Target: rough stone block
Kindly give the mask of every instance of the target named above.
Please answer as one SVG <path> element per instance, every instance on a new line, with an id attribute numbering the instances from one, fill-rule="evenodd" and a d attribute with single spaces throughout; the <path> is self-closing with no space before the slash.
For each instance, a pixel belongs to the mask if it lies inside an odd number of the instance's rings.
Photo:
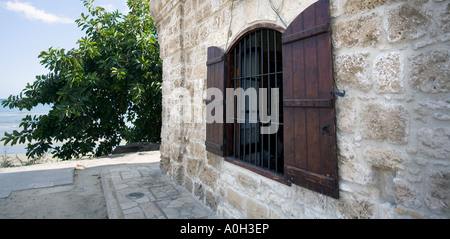
<path id="1" fill-rule="evenodd" d="M 382 148 L 370 148 L 364 152 L 364 156 L 367 162 L 373 166 L 373 167 L 390 170 L 398 170 L 405 159 L 405 156 L 400 152 L 396 151 L 392 151 L 388 149 Z"/>
<path id="2" fill-rule="evenodd" d="M 357 12 L 373 9 L 386 3 L 388 1 L 386 0 L 347 0 L 344 5 L 344 14 L 348 14 L 359 13 Z"/>
<path id="3" fill-rule="evenodd" d="M 380 210 L 380 218 L 385 219 L 397 219 L 397 216 L 395 206 L 389 203 L 379 204 Z"/>
<path id="4" fill-rule="evenodd" d="M 243 207 L 244 197 L 240 194 L 234 190 L 230 188 L 228 188 L 227 191 L 227 201 L 239 211 L 242 211 L 243 209 Z"/>
<path id="5" fill-rule="evenodd" d="M 388 18 L 387 16 L 388 24 L 387 28 L 388 38 L 389 42 L 397 42 L 403 40 L 412 40 L 417 39 L 427 34 L 431 25 L 431 16 L 422 11 L 421 6 L 423 4 L 412 3 L 408 2 L 388 12 Z"/>
<path id="6" fill-rule="evenodd" d="M 396 196 L 394 180 L 396 176 L 397 172 L 395 171 L 374 170 L 377 178 L 376 184 L 378 188 L 379 192 L 378 193 L 381 200 L 392 204 L 395 205 L 396 200 Z"/>
<path id="7" fill-rule="evenodd" d="M 379 56 L 375 62 L 373 73 L 374 88 L 377 93 L 399 93 L 404 91 L 404 87 L 402 78 L 403 66 L 401 60 L 400 53 L 396 52 L 391 52 Z"/>
<path id="8" fill-rule="evenodd" d="M 258 187 L 258 182 L 253 178 L 246 174 L 240 173 L 239 173 L 237 177 L 237 180 L 241 186 L 242 185 L 245 188 L 249 189 L 250 188 L 254 189 Z"/>
<path id="9" fill-rule="evenodd" d="M 438 25 L 442 30 L 445 33 L 449 33 L 450 31 L 450 2 L 447 2 L 447 5 L 441 8 L 439 8 L 440 13 L 439 16 Z"/>
<path id="10" fill-rule="evenodd" d="M 213 46 L 220 46 L 226 43 L 226 39 L 228 39 L 229 33 L 228 28 L 222 28 L 214 32 L 211 32 L 207 37 L 207 39 L 208 45 Z"/>
<path id="11" fill-rule="evenodd" d="M 210 1 L 207 1 L 206 4 L 197 4 L 200 6 L 202 5 L 202 7 L 196 10 L 195 15 L 194 14 L 197 23 L 200 23 L 205 20 L 212 14 L 212 10 L 211 3 Z"/>
<path id="12" fill-rule="evenodd" d="M 184 8 L 184 12 L 185 16 L 191 16 L 195 14 L 195 10 L 198 9 L 197 1 L 187 1 L 186 3 L 185 1 Z"/>
<path id="13" fill-rule="evenodd" d="M 218 173 L 211 167 L 204 165 L 206 166 L 201 167 L 199 175 L 200 180 L 207 185 L 211 187 L 214 187 L 218 178 Z"/>
<path id="14" fill-rule="evenodd" d="M 170 158 L 161 156 L 160 167 L 162 173 L 164 174 L 168 172 L 169 172 L 170 166 L 171 165 L 170 162 Z"/>
<path id="15" fill-rule="evenodd" d="M 223 162 L 223 158 L 219 156 L 209 152 L 207 152 L 207 161 L 208 165 L 209 165 L 213 167 L 218 170 L 221 170 L 222 162 Z"/>
<path id="16" fill-rule="evenodd" d="M 244 4 L 244 10 L 246 14 L 243 16 L 242 17 L 245 22 L 250 23 L 255 21 L 258 20 L 258 3 L 257 5 L 258 0 L 248 0 L 243 2 Z"/>
<path id="17" fill-rule="evenodd" d="M 348 132 L 355 132 L 355 128 L 357 113 L 355 109 L 359 108 L 357 106 L 357 102 L 355 97 L 349 97 L 340 98 L 336 101 L 337 115 L 337 126 L 340 130 Z"/>
<path id="18" fill-rule="evenodd" d="M 202 63 L 200 63 L 194 66 L 193 66 L 192 70 L 192 74 L 191 78 L 195 79 L 200 78 L 206 77 L 207 72 L 207 68 L 204 62 Z"/>
<path id="19" fill-rule="evenodd" d="M 196 177 L 198 172 L 199 161 L 195 159 L 187 159 L 187 166 L 186 168 L 187 174 L 193 177 Z"/>
<path id="20" fill-rule="evenodd" d="M 450 96 L 449 98 L 443 99 L 436 99 L 422 100 L 415 109 L 415 112 L 421 116 L 426 116 L 430 114 L 431 111 L 434 119 L 444 121 L 450 121 Z"/>
<path id="21" fill-rule="evenodd" d="M 187 177 L 186 176 L 184 186 L 187 190 L 188 192 L 192 193 L 193 191 L 193 182 L 191 178 Z"/>
<path id="22" fill-rule="evenodd" d="M 396 196 L 396 201 L 397 205 L 401 205 L 408 208 L 418 209 L 422 206 L 422 202 L 421 202 L 419 194 L 416 189 L 411 188 L 414 186 L 409 183 L 403 180 L 399 179 L 394 179 L 395 188 Z"/>
<path id="23" fill-rule="evenodd" d="M 408 114 L 406 110 L 403 106 L 385 106 L 378 104 L 369 104 L 364 106 L 362 111 L 361 118 L 361 134 L 363 138 L 367 139 L 382 140 L 386 140 L 391 143 L 400 144 L 406 143 L 407 139 L 407 134 Z"/>
<path id="24" fill-rule="evenodd" d="M 184 179 L 185 172 L 184 167 L 183 165 L 172 165 L 173 170 L 172 175 L 173 179 L 179 184 L 181 185 L 183 183 Z"/>
<path id="25" fill-rule="evenodd" d="M 381 24 L 379 23 L 383 21 L 381 19 L 378 15 L 371 14 L 352 20 L 336 23 L 333 30 L 334 40 L 334 46 L 337 48 L 352 47 L 357 46 L 362 47 L 375 46 L 381 41 L 382 35 Z"/>
<path id="26" fill-rule="evenodd" d="M 450 88 L 450 51 L 446 50 L 440 51 L 434 51 L 423 53 L 413 56 L 410 60 L 411 64 L 410 77 L 410 84 L 417 90 L 427 93 L 444 93 L 449 92 Z"/>
<path id="27" fill-rule="evenodd" d="M 345 180 L 363 185 L 367 185 L 371 183 L 372 183 L 373 179 L 372 171 L 360 163 L 355 161 L 341 161 L 339 164 L 339 173 L 341 177 Z"/>
<path id="28" fill-rule="evenodd" d="M 195 182 L 194 185 L 194 195 L 201 200 L 203 200 L 205 195 L 205 193 L 203 185 L 200 183 Z"/>
<path id="29" fill-rule="evenodd" d="M 302 12 L 308 7 L 317 1 L 318 0 L 304 0 L 300 1 L 296 0 L 272 0 L 274 7 L 283 15 L 281 15 L 285 20 L 288 23 L 294 20 L 294 18 L 298 16 L 299 13 Z M 266 0 L 260 0 L 260 5 L 266 5 L 269 11 L 272 10 L 269 4 L 268 5 Z M 276 14 L 274 14 L 275 16 L 276 18 Z"/>
<path id="30" fill-rule="evenodd" d="M 271 207 L 269 214 L 270 215 L 269 218 L 272 219 L 282 219 L 286 218 L 286 216 L 282 214 L 282 213 L 272 209 Z"/>
<path id="31" fill-rule="evenodd" d="M 222 164 L 223 160 L 224 159 L 216 155 L 216 157 L 208 157 L 207 159 L 207 163 L 208 165 L 213 167 L 217 170 L 220 171 L 221 169 Z"/>
<path id="32" fill-rule="evenodd" d="M 361 89 L 359 90 L 368 91 L 372 86 L 372 82 L 369 76 L 367 71 L 369 64 L 367 58 L 369 54 L 367 53 L 355 52 L 346 54 L 338 55 L 335 60 L 336 78 L 336 84 L 339 89 L 352 88 Z"/>
<path id="33" fill-rule="evenodd" d="M 396 210 L 397 214 L 402 217 L 399 218 L 405 218 L 404 216 L 408 216 L 406 218 L 412 218 L 423 219 L 425 218 L 424 215 L 416 210 L 413 210 L 405 208 L 401 206 L 397 205 Z"/>
<path id="34" fill-rule="evenodd" d="M 183 40 L 182 42 L 181 37 L 176 37 L 174 38 L 169 40 L 167 44 L 167 50 L 166 48 L 165 56 L 168 56 L 176 52 L 181 49 L 183 45 Z"/>
<path id="35" fill-rule="evenodd" d="M 355 160 L 356 156 L 355 157 L 356 150 L 354 142 L 349 138 L 345 138 L 341 137 L 343 138 L 338 138 L 337 145 L 338 143 L 338 155 L 341 159 L 338 161 L 350 161 Z"/>
<path id="36" fill-rule="evenodd" d="M 338 212 L 342 218 L 355 219 L 367 219 L 372 217 L 374 213 L 374 205 L 373 203 L 363 199 L 358 199 L 351 196 L 344 196 L 338 201 L 337 206 Z"/>
<path id="37" fill-rule="evenodd" d="M 248 199 L 246 205 L 246 210 L 248 218 L 253 219 L 263 219 L 268 218 L 269 211 L 267 207 L 268 206 L 262 206 L 264 205 L 258 203 L 251 199 Z"/>
<path id="38" fill-rule="evenodd" d="M 194 125 L 195 127 L 192 127 L 188 129 L 187 135 L 189 135 L 189 140 L 194 142 L 203 142 L 203 143 L 197 143 L 196 147 L 193 147 L 194 149 L 192 150 L 193 151 L 193 156 L 197 156 L 197 153 L 199 153 L 199 155 L 203 156 L 203 157 L 199 157 L 199 158 L 203 158 L 204 157 L 202 153 L 204 153 L 205 152 L 205 145 L 204 142 L 206 138 L 206 126 L 202 124 L 199 123 Z M 203 151 L 202 153 L 199 152 L 195 153 L 196 152 L 196 150 Z M 195 149 L 196 147 L 198 147 L 198 149 Z M 201 111 L 203 111 L 203 109 L 201 109 Z M 202 116 L 203 114 L 201 114 Z M 195 99 L 195 96 L 194 96 Z M 200 108 L 199 111 L 200 111 Z M 193 106 L 194 107 L 194 105 Z"/>
<path id="39" fill-rule="evenodd" d="M 214 193 L 210 191 L 206 191 L 206 198 L 205 202 L 207 206 L 211 208 L 213 211 L 217 211 L 217 207 L 219 203 L 219 198 Z"/>
<path id="40" fill-rule="evenodd" d="M 450 159 L 450 128 L 436 128 L 432 129 L 428 128 L 422 128 L 417 132 L 418 144 L 418 152 L 426 155 L 432 157 L 440 159 Z"/>
<path id="41" fill-rule="evenodd" d="M 427 178 L 426 183 L 425 203 L 428 208 L 435 212 L 439 214 L 443 214 L 447 216 L 450 215 L 450 172 L 436 172 L 431 175 Z"/>
<path id="42" fill-rule="evenodd" d="M 363 165 L 358 161 L 357 154 L 357 149 L 355 143 L 350 139 L 343 138 L 345 139 L 339 139 L 338 143 L 339 169 L 339 174 L 342 179 L 364 185 L 370 184 L 372 181 L 372 174 L 371 170 L 367 166 Z"/>
<path id="43" fill-rule="evenodd" d="M 198 33 L 197 29 L 192 29 L 185 32 L 183 36 L 183 41 L 182 41 L 184 49 L 185 48 L 189 48 L 197 46 L 197 45 L 201 39 L 198 38 Z"/>
<path id="44" fill-rule="evenodd" d="M 230 21 L 230 11 L 231 4 L 230 6 L 225 8 L 213 15 L 212 19 L 212 23 L 210 24 L 211 28 L 213 31 L 228 26 L 228 25 Z"/>

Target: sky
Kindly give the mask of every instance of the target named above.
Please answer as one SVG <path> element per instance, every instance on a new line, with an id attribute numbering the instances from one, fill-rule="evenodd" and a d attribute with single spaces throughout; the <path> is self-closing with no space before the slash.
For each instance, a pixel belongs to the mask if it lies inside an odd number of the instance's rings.
<path id="1" fill-rule="evenodd" d="M 17 95 L 24 89 L 27 84 L 34 82 L 36 76 L 50 72 L 41 65 L 38 56 L 41 51 L 46 51 L 51 47 L 58 48 L 71 49 L 77 47 L 76 43 L 84 34 L 74 21 L 79 18 L 81 13 L 87 13 L 82 0 L 0 0 L 0 99 L 8 98 L 9 94 Z M 110 11 L 117 9 L 125 14 L 128 10 L 125 0 L 95 0 L 93 5 L 101 6 Z"/>

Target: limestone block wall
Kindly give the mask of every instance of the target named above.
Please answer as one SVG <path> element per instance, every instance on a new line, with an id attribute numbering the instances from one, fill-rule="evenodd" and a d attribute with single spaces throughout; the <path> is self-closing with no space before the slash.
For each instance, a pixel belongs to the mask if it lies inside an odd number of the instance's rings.
<path id="1" fill-rule="evenodd" d="M 336 101 L 340 200 L 334 199 L 294 185 L 287 186 L 225 161 L 221 158 L 205 151 L 206 124 L 205 105 L 207 46 L 219 46 L 225 51 L 241 31 L 257 23 L 272 23 L 284 28 L 299 14 L 315 1 L 311 0 L 178 0 L 151 0 L 151 11 L 157 25 L 163 62 L 163 120 L 161 152 L 161 170 L 177 182 L 184 186 L 201 201 L 225 218 L 450 218 L 450 1 L 442 0 L 331 0 L 335 82 L 337 89 L 346 91 L 346 96 Z"/>

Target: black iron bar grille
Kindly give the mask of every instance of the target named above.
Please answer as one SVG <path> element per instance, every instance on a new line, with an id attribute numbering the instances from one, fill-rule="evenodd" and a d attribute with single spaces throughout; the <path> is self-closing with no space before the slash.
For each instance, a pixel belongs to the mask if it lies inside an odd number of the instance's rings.
<path id="1" fill-rule="evenodd" d="M 237 159 L 247 163 L 278 174 L 282 174 L 284 157 L 283 148 L 283 123 L 282 100 L 282 74 L 281 33 L 271 29 L 259 29 L 244 36 L 234 47 L 230 52 L 230 76 L 236 93 L 234 99 L 233 156 Z M 270 93 L 272 88 L 279 88 L 279 97 L 278 104 L 279 118 L 278 122 L 274 122 L 262 123 L 260 117 L 260 111 L 262 111 L 267 115 L 271 115 L 272 102 Z M 279 124 L 278 131 L 273 134 L 261 134 L 260 126 L 270 126 L 270 124 Z M 245 91 L 251 88 L 257 89 L 256 99 L 252 98 L 248 93 L 241 98 L 236 88 L 241 88 Z M 266 106 L 260 107 L 260 88 L 267 88 L 267 102 Z M 257 120 L 255 121 L 250 119 L 250 109 L 255 109 L 249 106 L 250 102 L 257 102 L 256 107 Z M 240 111 L 240 119 L 238 119 L 238 111 Z M 244 109 L 241 108 L 245 105 Z"/>

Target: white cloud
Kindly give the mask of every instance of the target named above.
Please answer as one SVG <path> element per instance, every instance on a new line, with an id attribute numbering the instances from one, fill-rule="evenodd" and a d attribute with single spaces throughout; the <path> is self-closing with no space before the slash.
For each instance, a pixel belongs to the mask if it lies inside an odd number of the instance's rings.
<path id="1" fill-rule="evenodd" d="M 103 7 L 106 11 L 111 12 L 117 10 L 123 14 L 128 14 L 128 13 L 130 10 L 127 5 L 125 0 L 125 2 L 122 2 L 122 4 L 120 4 L 125 6 L 121 9 L 115 5 L 113 4 L 100 4 L 99 6 Z"/>
<path id="2" fill-rule="evenodd" d="M 99 6 L 103 7 L 106 11 L 111 12 L 117 9 L 116 8 L 113 4 L 104 4 Z"/>
<path id="3" fill-rule="evenodd" d="M 9 1 L 1 3 L 6 10 L 17 12 L 23 14 L 27 18 L 31 20 L 39 20 L 43 21 L 47 23 L 72 23 L 75 21 L 71 19 L 63 16 L 58 16 L 54 14 L 48 13 L 42 10 L 37 9 L 29 3 L 25 2 L 25 3 L 17 1 Z"/>
<path id="4" fill-rule="evenodd" d="M 121 12 L 121 13 L 125 15 L 129 13 L 130 11 L 131 10 L 127 7 L 125 8 L 123 8 Z"/>

